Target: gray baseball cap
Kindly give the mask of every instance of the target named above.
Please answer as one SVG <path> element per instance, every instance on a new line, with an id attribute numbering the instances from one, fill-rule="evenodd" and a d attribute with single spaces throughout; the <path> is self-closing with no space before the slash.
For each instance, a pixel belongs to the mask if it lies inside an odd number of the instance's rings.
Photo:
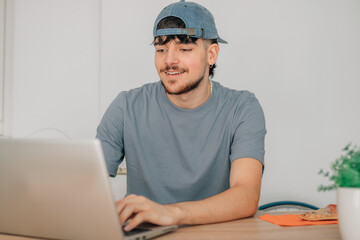
<path id="1" fill-rule="evenodd" d="M 167 6 L 160 12 L 155 21 L 153 30 L 153 34 L 154 38 L 159 36 L 176 35 L 187 35 L 191 37 L 206 39 L 216 39 L 220 43 L 228 43 L 219 37 L 216 27 L 213 15 L 204 7 L 196 3 L 192 2 L 186 2 L 182 0 L 180 2 L 174 3 Z M 185 24 L 186 28 L 175 28 L 157 29 L 158 23 L 163 19 L 170 16 L 177 17 L 181 19 Z"/>

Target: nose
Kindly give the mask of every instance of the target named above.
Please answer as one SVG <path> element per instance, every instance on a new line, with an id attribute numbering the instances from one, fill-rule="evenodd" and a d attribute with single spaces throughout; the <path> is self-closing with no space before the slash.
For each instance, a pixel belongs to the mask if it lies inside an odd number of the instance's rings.
<path id="1" fill-rule="evenodd" d="M 171 49 L 168 49 L 168 51 L 166 53 L 165 61 L 167 65 L 174 65 L 179 63 L 179 60 L 178 55 L 175 50 Z"/>

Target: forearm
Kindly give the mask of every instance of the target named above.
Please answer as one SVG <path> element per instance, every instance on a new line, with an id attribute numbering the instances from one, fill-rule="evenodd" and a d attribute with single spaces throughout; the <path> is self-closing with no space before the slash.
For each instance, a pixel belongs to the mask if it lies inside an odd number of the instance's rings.
<path id="1" fill-rule="evenodd" d="M 203 224 L 219 222 L 232 220 L 251 216 L 256 213 L 259 199 L 259 193 L 253 189 L 240 186 L 235 186 L 221 193 L 200 201 L 185 202 L 168 205 L 176 216 L 177 224 Z"/>

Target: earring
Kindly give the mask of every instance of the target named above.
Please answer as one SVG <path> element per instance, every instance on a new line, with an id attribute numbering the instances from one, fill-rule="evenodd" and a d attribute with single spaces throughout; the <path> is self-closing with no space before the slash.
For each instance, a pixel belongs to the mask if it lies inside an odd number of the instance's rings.
<path id="1" fill-rule="evenodd" d="M 212 64 L 208 67 L 213 68 L 214 64 Z"/>

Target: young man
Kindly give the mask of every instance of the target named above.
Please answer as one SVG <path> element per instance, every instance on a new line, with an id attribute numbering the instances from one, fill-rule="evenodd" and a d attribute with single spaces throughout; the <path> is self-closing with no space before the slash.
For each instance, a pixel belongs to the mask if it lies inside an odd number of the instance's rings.
<path id="1" fill-rule="evenodd" d="M 251 216 L 256 212 L 259 198 L 264 159 L 264 137 L 266 133 L 263 111 L 254 94 L 246 91 L 237 91 L 226 88 L 217 82 L 208 79 L 213 73 L 219 50 L 218 42 L 227 43 L 218 36 L 212 14 L 202 6 L 195 3 L 181 1 L 168 6 L 161 11 L 154 24 L 155 65 L 161 81 L 144 85 L 143 87 L 120 93 L 107 110 L 98 128 L 97 137 L 101 140 L 110 175 L 115 176 L 119 165 L 126 155 L 127 165 L 127 196 L 116 203 L 121 224 L 127 223 L 124 230 L 129 231 L 143 222 L 149 222 L 161 225 L 188 224 L 201 224 L 225 221 Z"/>

